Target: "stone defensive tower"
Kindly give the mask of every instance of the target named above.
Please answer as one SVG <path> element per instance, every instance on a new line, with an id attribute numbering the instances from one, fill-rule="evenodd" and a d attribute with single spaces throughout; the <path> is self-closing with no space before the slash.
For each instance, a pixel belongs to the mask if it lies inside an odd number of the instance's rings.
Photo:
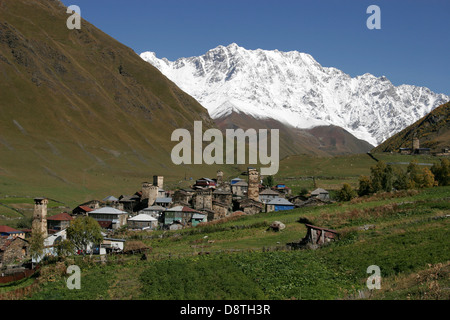
<path id="1" fill-rule="evenodd" d="M 194 208 L 197 210 L 205 209 L 212 210 L 212 190 L 202 190 L 200 191 L 196 191 L 196 193 L 194 203 Z"/>
<path id="2" fill-rule="evenodd" d="M 223 182 L 223 171 L 219 170 L 218 172 L 217 170 L 217 182 L 216 184 L 219 189 L 222 186 Z"/>
<path id="3" fill-rule="evenodd" d="M 32 225 L 32 232 L 40 232 L 42 233 L 44 238 L 48 237 L 47 224 L 47 211 L 48 199 L 44 198 L 35 198 L 34 201 L 35 202 L 33 218 Z"/>
<path id="4" fill-rule="evenodd" d="M 164 189 L 164 183 L 163 185 L 164 179 L 164 177 L 163 176 L 159 176 L 155 175 L 154 177 L 153 175 L 153 185 L 158 187 L 160 189 Z"/>
<path id="5" fill-rule="evenodd" d="M 260 185 L 259 178 L 259 172 L 254 168 L 248 168 L 248 190 L 247 197 L 252 200 L 259 201 L 259 183 Z"/>
<path id="6" fill-rule="evenodd" d="M 151 183 L 145 182 L 142 185 L 142 196 L 141 201 L 149 200 L 148 201 L 148 206 L 152 206 L 156 200 L 158 195 L 158 189 L 159 189 L 157 185 L 152 185 Z"/>
<path id="7" fill-rule="evenodd" d="M 414 150 L 416 150 L 420 148 L 420 143 L 419 139 L 415 136 L 414 138 L 413 136 L 412 143 L 412 150 L 414 153 Z"/>

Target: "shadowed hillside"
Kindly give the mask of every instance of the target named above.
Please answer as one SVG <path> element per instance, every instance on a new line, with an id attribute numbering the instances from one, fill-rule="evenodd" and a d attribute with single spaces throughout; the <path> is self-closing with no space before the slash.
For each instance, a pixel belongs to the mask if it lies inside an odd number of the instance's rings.
<path id="1" fill-rule="evenodd" d="M 171 133 L 178 128 L 192 128 L 195 120 L 203 120 L 203 128 L 215 126 L 206 110 L 194 99 L 182 91 L 155 68 L 145 62 L 131 49 L 121 44 L 83 19 L 80 30 L 69 30 L 65 24 L 70 15 L 66 13 L 67 8 L 55 0 L 30 1 L 24 0 L 0 0 L 0 154 L 0 193 L 33 195 L 42 194 L 55 198 L 62 194 L 77 194 L 77 200 L 89 199 L 97 193 L 131 192 L 154 174 L 163 174 L 174 180 L 194 173 L 203 174 L 206 168 L 173 166 L 170 156 L 171 149 L 177 142 L 171 142 Z M 215 171 L 212 166 L 206 170 Z"/>

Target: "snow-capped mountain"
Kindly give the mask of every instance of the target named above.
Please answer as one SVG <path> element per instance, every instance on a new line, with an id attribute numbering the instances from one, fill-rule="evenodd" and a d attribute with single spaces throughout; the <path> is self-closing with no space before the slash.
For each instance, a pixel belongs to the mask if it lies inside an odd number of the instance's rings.
<path id="1" fill-rule="evenodd" d="M 408 85 L 395 86 L 385 77 L 376 77 L 368 73 L 353 78 L 336 68 L 322 67 L 311 55 L 295 51 L 288 52 L 260 50 L 248 50 L 233 43 L 227 47 L 219 46 L 198 57 L 182 58 L 172 62 L 164 58 L 160 59 L 152 52 L 143 52 L 140 57 L 153 65 L 183 90 L 195 98 L 206 108 L 213 119 L 224 117 L 233 112 L 247 114 L 259 119 L 275 119 L 298 128 L 309 128 L 321 125 L 334 125 L 344 128 L 358 138 L 365 140 L 375 146 L 419 119 L 441 104 L 449 101 L 450 97 L 443 94 L 436 94 L 427 88 Z"/>

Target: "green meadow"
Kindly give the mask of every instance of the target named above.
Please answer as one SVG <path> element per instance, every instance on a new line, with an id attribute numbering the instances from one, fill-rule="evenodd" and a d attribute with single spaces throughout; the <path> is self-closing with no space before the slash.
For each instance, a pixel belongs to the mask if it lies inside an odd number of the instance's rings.
<path id="1" fill-rule="evenodd" d="M 173 299 L 177 300 L 256 299 L 280 300 L 289 299 L 390 299 L 449 299 L 448 285 L 449 259 L 449 238 L 450 187 L 437 187 L 424 190 L 383 194 L 320 207 L 300 208 L 282 213 L 263 213 L 258 215 L 237 217 L 224 222 L 202 225 L 195 228 L 172 231 L 131 234 L 127 233 L 117 234 L 131 241 L 141 241 L 153 249 L 145 261 L 140 254 L 112 256 L 103 264 L 84 258 L 62 262 L 46 266 L 47 273 L 56 274 L 52 281 L 43 281 L 39 289 L 29 299 Z M 335 229 L 341 235 L 339 240 L 318 249 L 288 250 L 285 244 L 298 241 L 306 235 L 306 228 L 301 221 L 308 221 L 314 224 Z M 64 265 L 74 263 L 82 267 L 81 290 L 68 290 L 65 285 Z M 372 265 L 380 266 L 381 273 L 381 290 L 367 290 L 366 283 L 368 277 L 367 268 Z M 274 219 L 283 222 L 287 228 L 277 232 L 267 228 Z"/>

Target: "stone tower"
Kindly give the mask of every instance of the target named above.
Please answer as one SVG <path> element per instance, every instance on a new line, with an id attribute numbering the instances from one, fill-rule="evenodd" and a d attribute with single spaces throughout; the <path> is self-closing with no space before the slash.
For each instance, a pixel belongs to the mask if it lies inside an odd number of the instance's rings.
<path id="1" fill-rule="evenodd" d="M 163 185 L 164 179 L 164 177 L 163 176 L 159 176 L 155 175 L 154 177 L 153 175 L 153 185 L 158 187 L 160 189 L 164 189 L 164 183 Z"/>
<path id="2" fill-rule="evenodd" d="M 207 209 L 212 210 L 212 190 L 198 190 L 200 191 L 196 191 L 196 193 L 194 203 L 194 207 L 196 210 Z"/>
<path id="3" fill-rule="evenodd" d="M 142 196 L 141 201 L 149 200 L 148 201 L 148 206 L 152 206 L 156 200 L 158 195 L 158 186 L 150 184 L 151 183 L 145 182 L 144 182 L 142 186 Z"/>
<path id="4" fill-rule="evenodd" d="M 42 233 L 44 238 L 48 237 L 47 224 L 47 211 L 48 199 L 44 198 L 35 198 L 34 201 L 35 202 L 33 218 L 32 225 L 32 232 L 40 232 Z"/>
<path id="5" fill-rule="evenodd" d="M 259 172 L 254 168 L 248 168 L 248 190 L 247 197 L 252 200 L 259 201 L 259 183 L 260 185 Z"/>
<path id="6" fill-rule="evenodd" d="M 415 136 L 412 141 L 412 149 L 413 151 L 420 148 L 420 143 L 419 139 Z"/>
<path id="7" fill-rule="evenodd" d="M 217 170 L 217 182 L 216 184 L 218 188 L 222 187 L 223 181 L 223 171 L 219 170 L 218 172 Z"/>

